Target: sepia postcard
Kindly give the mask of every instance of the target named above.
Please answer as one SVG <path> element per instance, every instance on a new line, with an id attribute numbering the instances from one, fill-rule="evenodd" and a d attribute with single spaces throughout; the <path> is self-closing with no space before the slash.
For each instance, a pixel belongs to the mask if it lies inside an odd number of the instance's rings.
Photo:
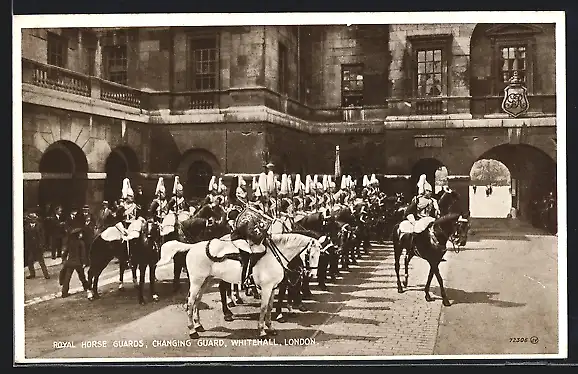
<path id="1" fill-rule="evenodd" d="M 564 12 L 500 12 L 51 15 L 14 16 L 13 70 L 14 90 L 14 363 L 21 364 L 112 362 L 175 362 L 351 360 L 522 359 L 567 358 L 567 298 L 565 24 Z"/>

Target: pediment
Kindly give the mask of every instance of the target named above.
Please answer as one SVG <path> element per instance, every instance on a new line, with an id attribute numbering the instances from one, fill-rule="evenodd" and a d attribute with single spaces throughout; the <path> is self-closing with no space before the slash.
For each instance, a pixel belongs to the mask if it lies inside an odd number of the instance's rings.
<path id="1" fill-rule="evenodd" d="M 491 27 L 486 30 L 486 34 L 490 36 L 523 35 L 535 34 L 543 32 L 542 28 L 531 24 L 499 24 Z"/>

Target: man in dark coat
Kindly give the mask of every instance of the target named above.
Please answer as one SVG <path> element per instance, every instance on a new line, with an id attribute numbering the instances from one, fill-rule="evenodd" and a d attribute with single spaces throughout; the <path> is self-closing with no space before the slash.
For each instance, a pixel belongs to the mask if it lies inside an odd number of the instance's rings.
<path id="1" fill-rule="evenodd" d="M 90 249 L 90 246 L 94 237 L 96 229 L 96 223 L 94 218 L 90 211 L 89 205 L 84 205 L 81 218 L 83 225 L 83 236 L 87 253 Z M 84 263 L 83 265 L 88 265 L 88 263 Z M 87 259 L 89 257 L 87 254 Z"/>
<path id="2" fill-rule="evenodd" d="M 68 292 L 71 278 L 74 271 L 76 271 L 77 275 L 83 286 L 86 291 L 89 287 L 83 268 L 83 264 L 87 263 L 87 255 L 83 237 L 83 232 L 82 228 L 78 227 L 71 231 L 68 237 L 67 244 L 63 252 L 63 267 L 60 278 L 62 287 L 62 298 L 69 296 Z"/>
<path id="3" fill-rule="evenodd" d="M 96 233 L 100 233 L 100 232 L 114 224 L 114 219 L 112 210 L 109 207 L 109 203 L 107 200 L 103 200 L 102 207 L 99 211 L 96 218 Z"/>
<path id="4" fill-rule="evenodd" d="M 66 217 L 64 216 L 62 207 L 60 205 L 55 208 L 54 214 L 51 217 L 51 245 L 52 259 L 56 259 L 56 257 L 61 257 L 62 253 L 62 249 L 66 235 Z"/>
<path id="5" fill-rule="evenodd" d="M 31 213 L 27 215 L 24 228 L 24 248 L 27 265 L 30 273 L 27 278 L 30 279 L 35 278 L 35 270 L 34 266 L 35 262 L 39 262 L 43 274 L 46 279 L 50 278 L 47 268 L 44 261 L 44 231 L 38 215 L 35 213 Z"/>

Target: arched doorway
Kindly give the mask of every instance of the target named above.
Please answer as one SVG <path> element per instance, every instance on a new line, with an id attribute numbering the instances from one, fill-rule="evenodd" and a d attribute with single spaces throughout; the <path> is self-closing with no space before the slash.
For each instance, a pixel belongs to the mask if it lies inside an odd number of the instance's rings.
<path id="1" fill-rule="evenodd" d="M 487 151 L 477 159 L 492 159 L 497 160 L 504 164 L 508 169 L 511 175 L 512 205 L 517 211 L 517 216 L 527 221 L 535 223 L 538 204 L 543 200 L 545 196 L 551 192 L 556 198 L 556 162 L 549 156 L 541 150 L 535 147 L 525 144 L 504 144 L 495 147 Z"/>
<path id="2" fill-rule="evenodd" d="M 471 216 L 475 218 L 505 218 L 511 213 L 512 201 L 512 194 L 515 194 L 511 187 L 511 174 L 506 165 L 499 161 L 494 159 L 478 159 L 473 165 L 470 172 L 470 186 L 469 190 L 470 212 Z"/>
<path id="3" fill-rule="evenodd" d="M 88 163 L 84 152 L 74 143 L 69 141 L 61 140 L 54 143 L 48 147 L 42 156 L 39 165 L 39 171 L 41 174 L 41 179 L 39 185 L 39 196 L 38 200 L 41 207 L 51 204 L 52 206 L 61 205 L 65 211 L 75 208 L 80 208 L 84 205 L 86 197 Z"/>
<path id="4" fill-rule="evenodd" d="M 196 160 L 190 164 L 187 174 L 186 182 L 183 188 L 184 196 L 188 199 L 200 199 L 207 195 L 208 191 L 208 185 L 213 174 L 213 169 L 208 163 L 202 160 Z"/>
<path id="5" fill-rule="evenodd" d="M 140 170 L 137 156 L 131 148 L 123 146 L 114 149 L 107 158 L 105 165 L 106 176 L 104 194 L 104 198 L 110 202 L 118 200 L 121 196 L 122 192 L 122 182 L 124 178 L 130 178 Z M 135 181 L 131 179 L 131 186 L 136 194 L 136 188 Z"/>
<path id="6" fill-rule="evenodd" d="M 441 161 L 434 158 L 425 158 L 417 161 L 412 168 L 410 180 L 410 191 L 409 189 L 410 196 L 414 196 L 417 192 L 417 188 L 416 186 L 420 176 L 425 173 L 427 182 L 435 189 L 435 187 L 441 185 L 442 181 L 447 179 L 447 170 Z M 437 175 L 437 184 L 436 181 L 436 173 Z"/>

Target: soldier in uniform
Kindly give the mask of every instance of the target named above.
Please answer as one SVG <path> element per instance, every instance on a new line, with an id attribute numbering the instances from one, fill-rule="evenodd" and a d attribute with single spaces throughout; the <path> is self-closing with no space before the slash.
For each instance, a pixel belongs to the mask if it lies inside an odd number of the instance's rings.
<path id="1" fill-rule="evenodd" d="M 183 187 L 180 183 L 178 175 L 175 178 L 173 189 L 173 195 L 170 200 L 168 206 L 168 210 L 178 215 L 179 213 L 184 212 L 189 212 L 189 205 L 183 196 Z"/>
<path id="2" fill-rule="evenodd" d="M 417 186 L 418 188 L 418 194 L 412 200 L 405 212 L 404 221 L 400 223 L 400 231 L 402 232 L 411 234 L 411 245 L 413 245 L 414 234 L 422 232 L 427 226 L 427 224 L 440 215 L 439 207 L 436 200 L 432 197 L 433 187 L 428 183 L 424 174 L 420 176 Z"/>
<path id="3" fill-rule="evenodd" d="M 125 230 L 124 235 L 127 235 L 126 231 L 132 222 L 134 222 L 137 218 L 141 216 L 141 210 L 139 206 L 135 203 L 134 198 L 134 192 L 131 188 L 129 178 L 124 178 L 123 183 L 122 196 L 124 201 L 123 205 L 119 207 L 117 214 L 117 220 L 121 220 L 120 221 Z M 130 260 L 130 253 L 128 253 L 128 247 L 126 247 L 126 258 Z"/>
<path id="4" fill-rule="evenodd" d="M 247 203 L 247 198 L 246 183 L 242 176 L 238 176 L 238 182 L 237 187 L 235 192 L 235 196 L 238 202 L 241 206 L 245 206 Z"/>
<path id="5" fill-rule="evenodd" d="M 159 177 L 155 191 L 155 199 L 152 201 L 148 211 L 149 215 L 149 219 L 158 224 L 161 224 L 163 220 L 168 213 L 169 212 L 168 203 L 165 196 L 166 190 L 164 185 L 164 181 L 163 177 Z"/>

